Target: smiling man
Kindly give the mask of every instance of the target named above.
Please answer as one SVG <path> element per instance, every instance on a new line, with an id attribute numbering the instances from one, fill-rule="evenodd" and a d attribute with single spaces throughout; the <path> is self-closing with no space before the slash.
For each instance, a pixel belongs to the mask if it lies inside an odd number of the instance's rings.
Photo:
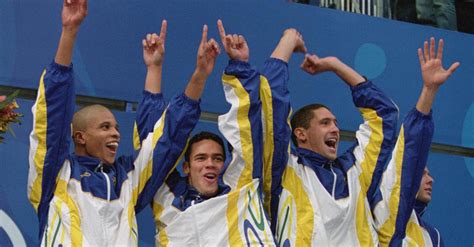
<path id="1" fill-rule="evenodd" d="M 64 0 L 62 12 L 62 31 L 56 55 L 53 62 L 46 68 L 40 79 L 37 98 L 32 108 L 33 118 L 33 129 L 30 135 L 30 142 L 28 188 L 28 196 L 39 218 L 39 241 L 41 246 L 138 246 L 138 233 L 136 215 L 140 210 L 149 205 L 158 187 L 165 179 L 167 174 L 164 170 L 174 166 L 186 144 L 186 140 L 197 122 L 200 114 L 199 100 L 208 75 L 203 72 L 213 68 L 217 50 L 211 48 L 199 54 L 211 59 L 198 58 L 196 71 L 191 78 L 184 93 L 177 95 L 161 110 L 154 109 L 161 114 L 150 125 L 149 133 L 144 138 L 138 151 L 135 155 L 117 157 L 117 150 L 121 138 L 118 123 L 111 111 L 104 106 L 96 105 L 84 107 L 73 115 L 75 96 L 72 60 L 73 49 L 80 25 L 87 15 L 87 0 Z M 153 91 L 145 94 L 144 101 L 151 102 L 150 98 L 157 98 Z M 147 106 L 141 104 L 140 114 L 146 114 L 151 112 Z M 74 153 L 70 153 L 69 148 L 71 137 L 74 144 Z M 157 74 L 149 69 L 151 79 L 157 79 Z M 163 22 L 161 36 L 165 33 L 167 22 Z M 150 89 L 149 81 L 147 76 L 145 90 Z M 158 46 L 148 49 L 148 45 L 144 44 L 144 49 L 153 50 Z"/>
<path id="2" fill-rule="evenodd" d="M 374 227 L 368 200 L 374 192 L 385 164 L 394 145 L 398 110 L 394 103 L 379 89 L 372 83 L 335 57 L 320 57 L 306 53 L 301 68 L 309 74 L 314 75 L 326 72 L 332 72 L 351 88 L 354 105 L 359 109 L 364 121 L 356 132 L 357 142 L 349 149 L 338 156 L 340 133 L 335 115 L 326 106 L 319 104 L 310 104 L 295 112 L 292 119 L 287 121 L 291 110 L 289 92 L 287 86 L 289 77 L 288 62 L 294 52 L 305 51 L 303 37 L 294 29 L 288 29 L 283 34 L 276 49 L 272 53 L 270 62 L 277 64 L 279 69 L 263 71 L 261 76 L 267 79 L 267 87 L 262 90 L 265 125 L 265 134 L 265 155 L 264 168 L 264 182 L 265 208 L 270 212 L 273 231 L 280 246 L 365 246 L 378 245 L 377 231 Z M 296 148 L 290 147 L 290 138 L 294 143 Z M 326 92 L 310 92 L 315 95 Z"/>
<path id="3" fill-rule="evenodd" d="M 261 105 L 259 94 L 260 79 L 256 70 L 248 64 L 249 50 L 242 35 L 226 35 L 222 22 L 218 21 L 219 32 L 226 52 L 230 59 L 222 77 L 226 99 L 231 105 L 229 111 L 218 119 L 219 130 L 232 148 L 232 157 L 224 170 L 225 153 L 224 144 L 220 137 L 210 132 L 201 132 L 192 137 L 185 152 L 184 172 L 186 176 L 182 177 L 176 169 L 170 169 L 165 183 L 161 185 L 154 198 L 152 206 L 157 230 L 155 240 L 156 246 L 276 246 L 269 223 L 264 212 L 261 197 L 262 166 L 263 156 Z M 138 128 L 138 132 L 143 132 L 144 128 Z"/>
<path id="4" fill-rule="evenodd" d="M 188 184 L 196 189 L 199 193 L 201 195 L 208 198 L 215 196 L 219 191 L 219 177 L 224 166 L 225 156 L 224 145 L 222 139 L 218 136 L 209 132 L 202 132 L 192 137 L 188 145 L 189 147 L 185 153 L 185 161 L 183 165 L 183 172 L 188 175 Z"/>

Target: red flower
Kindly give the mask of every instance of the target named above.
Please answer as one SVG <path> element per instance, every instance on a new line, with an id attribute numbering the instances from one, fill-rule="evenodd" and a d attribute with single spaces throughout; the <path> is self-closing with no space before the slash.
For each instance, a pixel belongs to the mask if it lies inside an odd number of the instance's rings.
<path id="1" fill-rule="evenodd" d="M 18 104 L 16 103 L 15 99 L 19 92 L 20 91 L 17 91 L 8 96 L 0 96 L 0 143 L 2 143 L 4 139 L 3 134 L 7 132 L 8 131 L 13 135 L 14 135 L 14 131 L 10 128 L 9 124 L 12 123 L 17 123 L 21 124 L 20 117 L 22 117 L 22 114 L 14 112 L 14 110 L 19 108 Z"/>

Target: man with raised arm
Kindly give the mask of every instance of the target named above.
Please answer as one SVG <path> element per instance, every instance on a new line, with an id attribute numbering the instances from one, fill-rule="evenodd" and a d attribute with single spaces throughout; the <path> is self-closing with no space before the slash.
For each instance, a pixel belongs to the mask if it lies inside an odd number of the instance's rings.
<path id="1" fill-rule="evenodd" d="M 423 221 L 421 217 L 427 205 L 431 200 L 432 184 L 433 180 L 426 167 L 427 158 L 432 139 L 434 127 L 431 108 L 438 89 L 459 66 L 458 62 L 452 64 L 447 71 L 443 68 L 442 61 L 444 40 L 440 39 L 437 52 L 435 56 L 435 39 L 431 37 L 429 46 L 425 40 L 423 50 L 418 48 L 418 53 L 423 81 L 423 87 L 415 108 L 409 112 L 403 122 L 397 142 L 391 160 L 383 174 L 380 186 L 371 202 L 376 226 L 382 246 L 405 246 L 409 245 L 426 246 L 444 246 L 438 231 Z"/>
<path id="2" fill-rule="evenodd" d="M 150 203 L 157 188 L 166 178 L 166 170 L 174 166 L 186 144 L 187 137 L 198 120 L 200 112 L 198 101 L 206 78 L 199 75 L 193 75 L 184 93 L 173 98 L 160 118 L 143 141 L 137 155 L 116 157 L 117 148 L 120 141 L 120 134 L 118 124 L 112 112 L 104 106 L 98 105 L 87 106 L 73 114 L 75 97 L 72 60 L 73 48 L 80 25 L 87 14 L 87 0 L 67 0 L 63 2 L 62 17 L 62 33 L 54 61 L 46 68 L 41 77 L 36 102 L 32 108 L 33 118 L 33 129 L 30 135 L 30 150 L 29 159 L 28 196 L 39 218 L 39 238 L 42 246 L 72 246 L 108 246 L 125 245 L 136 246 L 138 242 L 137 224 L 135 214 Z M 69 143 L 71 136 L 74 143 L 74 153 L 69 153 Z M 166 23 L 163 24 L 162 36 L 166 29 Z"/>
<path id="3" fill-rule="evenodd" d="M 352 92 L 353 102 L 361 113 L 364 120 L 356 134 L 357 142 L 348 150 L 338 157 L 337 152 L 340 136 L 336 118 L 326 106 L 319 104 L 307 105 L 296 112 L 291 119 L 291 129 L 288 123 L 290 108 L 289 92 L 287 88 L 288 74 L 287 64 L 293 52 L 303 51 L 304 43 L 302 37 L 295 29 L 285 31 L 272 55 L 273 62 L 281 64 L 278 73 L 271 70 L 261 72 L 268 83 L 268 87 L 262 87 L 263 110 L 265 118 L 265 143 L 264 180 L 265 204 L 271 215 L 272 227 L 276 236 L 277 243 L 281 246 L 374 246 L 378 245 L 378 238 L 375 230 L 368 200 L 375 190 L 386 162 L 395 142 L 395 135 L 398 110 L 392 101 L 372 83 L 335 57 L 320 58 L 315 55 L 306 55 L 301 67 L 305 71 L 313 75 L 325 72 L 332 72 L 348 85 Z M 290 147 L 290 136 L 296 147 Z M 321 92 L 311 92 L 317 94 Z"/>
<path id="4" fill-rule="evenodd" d="M 259 189 L 262 171 L 262 134 L 259 93 L 259 76 L 248 63 L 249 49 L 242 35 L 226 35 L 222 24 L 219 20 L 219 27 L 224 48 L 230 59 L 229 64 L 224 73 L 223 78 L 224 89 L 227 100 L 232 106 L 226 114 L 219 117 L 219 129 L 232 147 L 232 157 L 224 172 L 225 151 L 224 143 L 220 137 L 210 132 L 201 132 L 191 138 L 184 156 L 183 170 L 186 176 L 182 177 L 174 168 L 168 178 L 155 195 L 153 203 L 153 209 L 157 230 L 155 238 L 157 246 L 239 246 L 248 245 L 271 246 L 275 245 L 269 223 L 263 211 Z M 207 28 L 204 29 L 203 40 L 207 39 Z M 243 68 L 252 70 L 248 73 L 242 74 Z"/>

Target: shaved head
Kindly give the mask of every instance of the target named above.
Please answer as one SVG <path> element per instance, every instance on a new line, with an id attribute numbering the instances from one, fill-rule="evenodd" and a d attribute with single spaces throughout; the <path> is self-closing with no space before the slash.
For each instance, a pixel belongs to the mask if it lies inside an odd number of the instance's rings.
<path id="1" fill-rule="evenodd" d="M 76 155 L 99 158 L 104 164 L 113 164 L 115 160 L 115 157 L 120 140 L 119 126 L 112 112 L 107 108 L 101 105 L 91 105 L 81 109 L 74 114 L 72 122 L 72 137 L 74 141 Z"/>
<path id="2" fill-rule="evenodd" d="M 84 107 L 75 113 L 73 117 L 72 124 L 72 131 L 73 133 L 77 131 L 82 131 L 86 130 L 87 127 L 90 122 L 94 119 L 101 116 L 104 112 L 110 112 L 110 110 L 106 107 L 102 105 L 96 104 Z"/>

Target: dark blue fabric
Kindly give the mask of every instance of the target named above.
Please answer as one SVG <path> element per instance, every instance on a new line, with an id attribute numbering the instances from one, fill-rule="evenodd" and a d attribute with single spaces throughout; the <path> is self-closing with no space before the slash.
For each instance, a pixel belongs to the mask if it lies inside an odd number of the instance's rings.
<path id="1" fill-rule="evenodd" d="M 421 226 L 428 231 L 431 240 L 433 244 L 433 246 L 438 246 L 438 236 L 440 240 L 439 246 L 444 247 L 444 242 L 441 236 L 436 229 L 423 220 L 422 217 L 427 208 L 427 204 L 417 200 L 415 200 L 414 210 L 415 210 L 417 218 Z"/>
<path id="2" fill-rule="evenodd" d="M 74 111 L 74 101 L 75 97 L 74 90 L 74 80 L 72 68 L 72 63 L 70 67 L 59 65 L 53 61 L 46 69 L 44 77 L 44 95 L 46 102 L 47 120 L 46 153 L 44 163 L 42 182 L 42 193 L 37 213 L 39 218 L 39 240 L 42 236 L 46 225 L 49 208 L 49 203 L 53 198 L 56 182 L 56 178 L 63 164 L 67 157 L 69 150 L 71 131 L 70 125 Z"/>

